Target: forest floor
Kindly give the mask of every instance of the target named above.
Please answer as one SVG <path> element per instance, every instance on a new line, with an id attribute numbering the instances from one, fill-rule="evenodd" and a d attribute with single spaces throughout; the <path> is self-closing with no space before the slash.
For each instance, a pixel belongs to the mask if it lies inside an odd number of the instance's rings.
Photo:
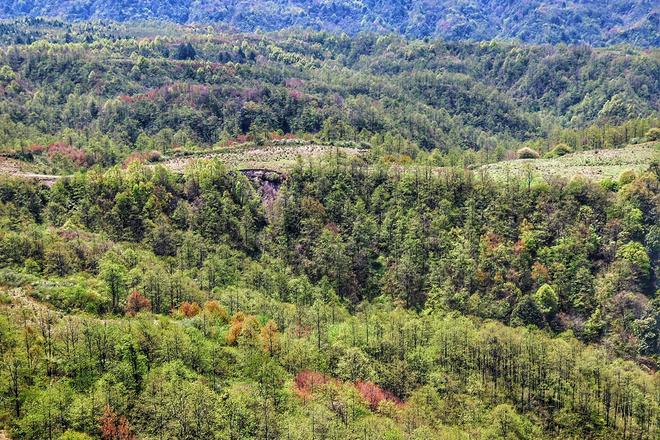
<path id="1" fill-rule="evenodd" d="M 497 180 L 526 177 L 530 169 L 534 179 L 551 180 L 555 178 L 565 178 L 569 179 L 577 175 L 594 180 L 600 180 L 608 178 L 618 178 L 622 172 L 629 170 L 637 172 L 644 171 L 655 161 L 660 161 L 660 142 L 649 142 L 644 144 L 631 145 L 617 149 L 592 150 L 572 153 L 561 157 L 549 159 L 519 159 L 494 163 L 483 166 L 479 169 L 486 171 L 489 175 Z"/>

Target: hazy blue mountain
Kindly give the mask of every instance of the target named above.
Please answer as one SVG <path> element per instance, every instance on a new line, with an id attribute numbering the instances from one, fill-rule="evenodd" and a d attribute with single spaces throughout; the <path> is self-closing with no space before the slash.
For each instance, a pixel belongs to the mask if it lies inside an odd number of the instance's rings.
<path id="1" fill-rule="evenodd" d="M 624 42 L 645 46 L 660 46 L 660 7 L 657 1 L 651 0 L 576 0 L 572 1 L 544 0 L 309 0 L 110 0 L 4 0 L 0 6 L 0 17 L 33 16 L 55 16 L 71 19 L 110 19 L 119 21 L 153 19 L 173 21 L 179 23 L 223 23 L 242 31 L 261 30 L 277 30 L 293 26 L 351 33 L 362 31 L 393 32 L 413 37 L 434 36 L 452 40 L 461 39 L 481 40 L 502 39 L 516 39 L 532 43 L 585 43 L 603 45 Z"/>

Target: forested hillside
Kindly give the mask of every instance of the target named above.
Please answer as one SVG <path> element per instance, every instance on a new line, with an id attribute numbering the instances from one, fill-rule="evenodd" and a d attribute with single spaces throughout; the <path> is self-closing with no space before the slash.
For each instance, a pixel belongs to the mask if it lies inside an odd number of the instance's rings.
<path id="1" fill-rule="evenodd" d="M 453 148 L 494 151 L 497 147 L 515 149 L 520 142 L 544 138 L 563 126 L 582 130 L 596 124 L 583 138 L 600 139 L 588 147 L 615 146 L 643 136 L 649 126 L 629 127 L 621 140 L 608 128 L 634 118 L 657 115 L 660 104 L 660 60 L 657 49 L 639 50 L 594 49 L 587 47 L 520 46 L 501 43 L 455 43 L 408 41 L 392 36 L 362 35 L 354 39 L 323 33 L 261 35 L 212 33 L 206 29 L 190 29 L 172 26 L 157 32 L 155 28 L 67 24 L 39 21 L 6 23 L 2 35 L 8 45 L 0 55 L 0 147 L 5 151 L 24 151 L 32 146 L 63 144 L 80 149 L 107 165 L 135 150 L 171 150 L 176 147 L 206 147 L 246 136 L 259 140 L 271 133 L 309 135 L 324 141 L 348 140 L 373 144 L 387 144 L 413 156 L 416 149 L 447 151 Z"/>
<path id="2" fill-rule="evenodd" d="M 393 174 L 335 157 L 313 168 L 302 164 L 291 171 L 271 211 L 266 210 L 249 181 L 216 162 L 199 162 L 181 176 L 135 164 L 127 170 L 94 171 L 58 181 L 51 189 L 11 178 L 1 180 L 0 338 L 4 366 L 0 380 L 2 417 L 18 439 L 88 438 L 72 430 L 107 439 L 150 438 L 427 438 L 658 438 L 657 362 L 660 309 L 656 295 L 658 250 L 658 168 L 602 186 L 582 180 L 532 186 L 517 180 L 502 186 L 455 170 L 437 178 L 426 174 Z M 641 367 L 613 356 L 635 360 Z"/>
<path id="3" fill-rule="evenodd" d="M 660 51 L 656 48 L 529 45 L 510 42 L 468 42 L 367 33 L 352 36 L 315 30 L 235 33 L 225 27 L 168 23 L 67 22 L 59 19 L 25 18 L 0 22 L 0 439 L 25 440 L 249 440 L 566 440 L 655 440 L 660 437 L 660 305 L 658 282 L 660 254 Z M 18 11 L 83 18 L 117 14 L 122 18 L 161 16 L 185 23 L 220 19 L 253 30 L 260 16 L 276 28 L 299 2 L 237 3 L 81 2 L 9 2 Z M 622 33 L 608 30 L 608 23 L 643 34 L 649 3 L 639 2 L 613 13 L 619 3 L 566 2 L 552 26 L 576 19 L 565 10 L 592 10 L 570 34 L 616 41 Z M 302 24 L 319 12 L 343 11 L 335 26 L 370 29 L 371 20 L 386 30 L 400 17 L 433 22 L 433 10 L 413 14 L 417 1 L 402 6 L 354 2 L 309 2 L 295 10 Z M 495 17 L 517 7 L 520 33 L 533 10 L 552 15 L 555 3 L 479 2 L 480 7 L 504 5 L 489 11 L 489 25 L 480 25 L 478 9 L 452 5 L 473 18 L 462 37 L 478 30 L 500 37 Z M 554 38 L 549 31 L 529 34 L 534 41 Z M 368 18 L 373 5 L 387 18 Z"/>
<path id="4" fill-rule="evenodd" d="M 390 1 L 368 0 L 364 1 L 334 0 L 330 1 L 236 0 L 229 1 L 209 0 L 182 1 L 178 0 L 131 0 L 115 1 L 83 0 L 6 0 L 0 7 L 0 17 L 33 16 L 57 16 L 74 20 L 107 19 L 120 21 L 154 19 L 185 23 L 220 23 L 242 31 L 266 30 L 271 31 L 296 27 L 352 33 L 363 31 L 398 33 L 411 37 L 440 37 L 450 40 L 474 40 L 513 39 L 533 43 L 586 43 L 598 45 L 624 43 L 657 47 L 660 43 L 658 32 L 660 13 L 657 3 L 650 0 L 618 0 L 602 2 L 591 0 L 560 1 L 484 0 Z"/>

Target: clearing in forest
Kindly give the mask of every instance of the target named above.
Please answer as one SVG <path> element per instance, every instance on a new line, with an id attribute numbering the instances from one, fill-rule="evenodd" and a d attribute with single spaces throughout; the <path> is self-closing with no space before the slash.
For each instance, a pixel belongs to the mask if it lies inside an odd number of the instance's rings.
<path id="1" fill-rule="evenodd" d="M 645 144 L 630 145 L 623 148 L 613 149 L 593 150 L 571 153 L 561 157 L 546 159 L 518 159 L 485 165 L 480 168 L 497 180 L 502 180 L 507 178 L 524 178 L 530 170 L 535 179 L 571 178 L 578 175 L 595 180 L 610 178 L 617 179 L 623 171 L 631 170 L 637 172 L 645 171 L 655 161 L 660 160 L 660 143 L 656 142 L 643 143 Z"/>
<path id="2" fill-rule="evenodd" d="M 210 153 L 191 155 L 184 155 L 165 160 L 160 164 L 173 171 L 182 173 L 189 162 L 196 159 L 203 159 L 218 158 L 230 168 L 245 169 L 268 169 L 283 172 L 295 165 L 299 157 L 305 163 L 329 154 L 339 154 L 347 156 L 355 156 L 361 154 L 364 150 L 352 148 L 315 144 L 308 144 L 304 145 L 273 145 L 261 147 L 256 146 L 244 147 L 231 147 Z"/>

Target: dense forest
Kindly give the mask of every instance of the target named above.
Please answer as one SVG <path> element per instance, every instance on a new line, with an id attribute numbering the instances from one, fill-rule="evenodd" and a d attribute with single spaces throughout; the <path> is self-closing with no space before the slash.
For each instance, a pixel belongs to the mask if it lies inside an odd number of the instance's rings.
<path id="1" fill-rule="evenodd" d="M 218 34 L 209 29 L 191 29 L 171 26 L 156 36 L 157 29 L 86 24 L 72 25 L 35 19 L 5 23 L 2 34 L 7 46 L 0 53 L 0 148 L 6 152 L 30 153 L 30 149 L 64 144 L 86 152 L 96 162 L 112 165 L 134 151 L 158 150 L 166 154 L 179 147 L 187 150 L 211 147 L 246 136 L 256 141 L 273 133 L 311 136 L 320 141 L 346 141 L 373 146 L 384 145 L 391 150 L 413 156 L 417 150 L 483 150 L 495 159 L 495 149 L 515 149 L 522 142 L 544 139 L 561 129 L 582 129 L 586 134 L 573 142 L 572 149 L 588 141 L 587 148 L 613 147 L 644 136 L 650 125 L 628 126 L 623 136 L 608 128 L 636 118 L 655 116 L 660 108 L 660 57 L 657 49 L 595 49 L 585 46 L 521 46 L 503 43 L 424 42 L 366 33 L 353 39 L 328 33 L 272 34 Z"/>
<path id="2" fill-rule="evenodd" d="M 1 182 L 2 231 L 0 235 L 3 310 L 0 325 L 4 366 L 0 382 L 4 414 L 19 439 L 57 438 L 70 429 L 109 439 L 120 438 L 221 438 L 511 438 L 657 438 L 659 421 L 657 376 L 646 372 L 655 368 L 659 348 L 660 304 L 655 296 L 658 254 L 658 168 L 603 186 L 582 180 L 530 187 L 519 180 L 504 186 L 457 171 L 441 176 L 390 173 L 384 169 L 367 169 L 339 156 L 320 166 L 299 165 L 290 173 L 274 206 L 266 211 L 249 180 L 213 161 L 193 165 L 183 176 L 135 164 L 128 169 L 90 172 L 61 180 L 51 188 L 8 177 Z M 645 367 L 612 358 L 615 354 Z"/>
<path id="3" fill-rule="evenodd" d="M 646 46 L 659 46 L 660 40 L 657 30 L 660 23 L 660 10 L 657 4 L 648 0 L 611 0 L 604 2 L 589 0 L 564 1 L 560 0 L 540 1 L 506 0 L 414 1 L 341 0 L 323 1 L 287 0 L 243 0 L 239 1 L 199 0 L 192 1 L 172 0 L 125 0 L 119 1 L 77 0 L 6 0 L 0 7 L 0 17 L 35 16 L 56 16 L 74 20 L 107 19 L 119 21 L 136 20 L 163 20 L 181 23 L 219 23 L 241 31 L 275 31 L 293 27 L 353 33 L 362 31 L 398 33 L 410 37 L 439 37 L 450 40 L 473 40 L 514 39 L 530 43 L 586 43 L 597 45 L 624 43 Z"/>
<path id="4" fill-rule="evenodd" d="M 594 439 L 653 440 L 660 437 L 660 300 L 658 290 L 660 247 L 660 53 L 657 48 L 530 45 L 409 38 L 383 33 L 338 34 L 312 30 L 236 33 L 206 24 L 69 22 L 58 19 L 25 18 L 0 22 L 0 439 L 51 440 L 219 439 L 492 440 Z M 175 2 L 27 2 L 15 2 L 13 11 L 41 14 L 46 6 L 69 18 L 105 17 L 111 11 L 125 18 L 168 18 L 178 22 L 233 21 L 199 1 L 176 8 Z M 540 178 L 535 165 L 559 157 L 595 172 Z M 292 154 L 292 159 L 266 169 L 235 165 L 246 154 Z M 652 158 L 612 164 L 614 172 L 605 176 L 598 164 L 643 151 Z M 484 164 L 518 164 L 523 174 L 490 174 Z M 630 4 L 625 20 L 641 20 L 649 3 Z M 581 34 L 599 44 L 617 38 L 600 23 L 600 34 Z M 379 8 L 393 20 L 415 7 Z M 390 31 L 393 21 L 374 18 L 354 30 L 368 29 L 371 20 Z M 301 8 L 293 25 L 307 24 L 308 10 Z M 240 30 L 261 27 L 242 15 Z M 344 7 L 342 2 L 323 2 L 322 11 Z M 588 2 L 565 2 L 560 8 L 593 6 Z M 495 26 L 487 26 L 488 38 L 502 37 Z M 555 38 L 540 32 L 524 40 Z M 467 33 L 455 38 L 486 38 Z"/>

